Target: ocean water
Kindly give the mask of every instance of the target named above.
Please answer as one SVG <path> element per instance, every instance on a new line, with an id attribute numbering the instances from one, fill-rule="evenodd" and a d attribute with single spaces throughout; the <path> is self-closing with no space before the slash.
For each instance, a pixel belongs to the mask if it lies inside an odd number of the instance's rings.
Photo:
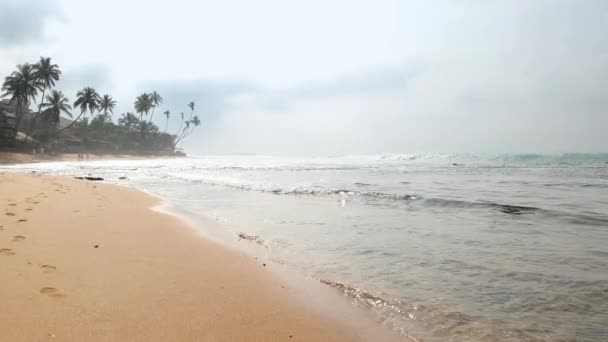
<path id="1" fill-rule="evenodd" d="M 1 169 L 59 175 L 92 175 L 104 177 L 109 182 L 134 186 L 162 196 L 177 211 L 195 220 L 212 220 L 218 223 L 204 232 L 220 239 L 238 240 L 241 233 L 248 236 L 240 242 L 259 248 L 273 262 L 323 282 L 350 297 L 354 304 L 371 311 L 377 320 L 391 328 L 427 341 L 555 340 L 574 341 L 608 341 L 608 154 L 516 155 L 386 155 L 305 158 L 260 156 L 206 156 L 178 159 L 65 162 L 10 166 Z"/>

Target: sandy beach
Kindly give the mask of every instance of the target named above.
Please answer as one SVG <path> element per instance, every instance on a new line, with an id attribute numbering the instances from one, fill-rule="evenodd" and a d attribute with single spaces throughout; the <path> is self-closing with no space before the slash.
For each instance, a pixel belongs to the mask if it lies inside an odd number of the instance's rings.
<path id="1" fill-rule="evenodd" d="M 203 238 L 178 218 L 151 210 L 160 200 L 146 194 L 127 188 L 68 178 L 2 173 L 0 177 L 0 303 L 0 341 L 355 341 L 363 338 L 346 326 L 302 305 L 288 285 L 277 278 L 259 260 Z"/>

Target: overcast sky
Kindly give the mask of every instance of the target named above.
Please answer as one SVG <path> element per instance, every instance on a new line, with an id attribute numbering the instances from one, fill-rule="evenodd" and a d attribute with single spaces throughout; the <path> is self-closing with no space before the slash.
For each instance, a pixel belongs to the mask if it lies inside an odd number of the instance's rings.
<path id="1" fill-rule="evenodd" d="M 195 101 L 204 127 L 185 145 L 188 150 L 198 153 L 323 154 L 442 152 L 608 152 L 608 0 L 505 0 L 421 1 L 391 0 L 357 1 L 327 0 L 285 1 L 278 0 L 172 1 L 115 0 L 0 0 L 0 76 L 6 76 L 17 64 L 49 56 L 62 67 L 64 78 L 58 85 L 73 101 L 76 89 L 91 85 L 119 100 L 118 114 L 131 109 L 136 94 L 157 89 L 166 100 L 160 111 L 171 109 L 176 119 L 190 100 Z M 177 129 L 178 121 L 170 122 L 170 131 Z M 158 125 L 164 129 L 162 117 L 157 113 Z"/>

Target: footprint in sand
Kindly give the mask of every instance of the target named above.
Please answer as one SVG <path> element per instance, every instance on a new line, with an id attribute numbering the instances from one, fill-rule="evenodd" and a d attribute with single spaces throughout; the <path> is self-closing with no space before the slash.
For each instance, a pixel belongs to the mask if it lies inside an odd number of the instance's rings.
<path id="1" fill-rule="evenodd" d="M 26 219 L 19 219 L 17 222 L 20 223 L 29 221 Z"/>
<path id="2" fill-rule="evenodd" d="M 18 205 L 14 203 L 10 203 L 9 206 L 10 206 L 14 207 Z"/>
<path id="3" fill-rule="evenodd" d="M 13 242 L 17 242 L 27 239 L 23 236 L 14 236 L 12 240 Z"/>
<path id="4" fill-rule="evenodd" d="M 63 297 L 64 295 L 60 293 L 58 289 L 50 287 L 44 287 L 40 289 L 40 293 L 47 296 L 52 297 Z"/>
<path id="5" fill-rule="evenodd" d="M 34 209 L 32 208 L 27 208 L 24 210 L 28 211 L 32 211 Z"/>
<path id="6" fill-rule="evenodd" d="M 10 256 L 11 255 L 15 255 L 15 254 L 11 249 L 3 248 L 4 249 L 0 249 L 0 255 Z"/>
<path id="7" fill-rule="evenodd" d="M 42 265 L 40 267 L 44 274 L 45 273 L 50 273 L 56 270 L 56 267 L 51 265 Z"/>
<path id="8" fill-rule="evenodd" d="M 15 216 L 16 214 L 9 212 L 8 212 L 4 215 L 9 216 Z"/>

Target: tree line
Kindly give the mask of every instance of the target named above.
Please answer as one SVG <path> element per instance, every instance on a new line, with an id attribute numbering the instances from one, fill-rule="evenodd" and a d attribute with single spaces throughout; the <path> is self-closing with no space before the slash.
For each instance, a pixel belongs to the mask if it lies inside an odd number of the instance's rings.
<path id="1" fill-rule="evenodd" d="M 141 94 L 135 99 L 133 107 L 136 115 L 132 112 L 123 113 L 115 123 L 111 118 L 118 103 L 110 94 L 100 95 L 93 87 L 85 87 L 78 91 L 73 103 L 55 86 L 61 79 L 62 73 L 58 65 L 53 63 L 50 57 L 40 57 L 39 62 L 21 64 L 4 80 L 0 97 L 7 99 L 15 114 L 14 137 L 21 131 L 23 138 L 16 143 L 25 145 L 34 138 L 36 142 L 52 150 L 59 150 L 67 137 L 75 137 L 83 141 L 86 149 L 92 148 L 117 151 L 174 151 L 178 144 L 191 135 L 202 122 L 195 113 L 195 102 L 188 103 L 189 114 L 187 120 L 184 112 L 180 113 L 180 125 L 176 132 L 168 133 L 168 124 L 172 113 L 168 109 L 163 112 L 165 119 L 164 132 L 153 121 L 155 112 L 164 102 L 162 96 L 156 91 Z M 63 115 L 73 119 L 68 125 L 61 126 Z M 30 112 L 31 104 L 36 104 L 35 110 Z M 8 110 L 0 107 L 0 114 Z"/>

